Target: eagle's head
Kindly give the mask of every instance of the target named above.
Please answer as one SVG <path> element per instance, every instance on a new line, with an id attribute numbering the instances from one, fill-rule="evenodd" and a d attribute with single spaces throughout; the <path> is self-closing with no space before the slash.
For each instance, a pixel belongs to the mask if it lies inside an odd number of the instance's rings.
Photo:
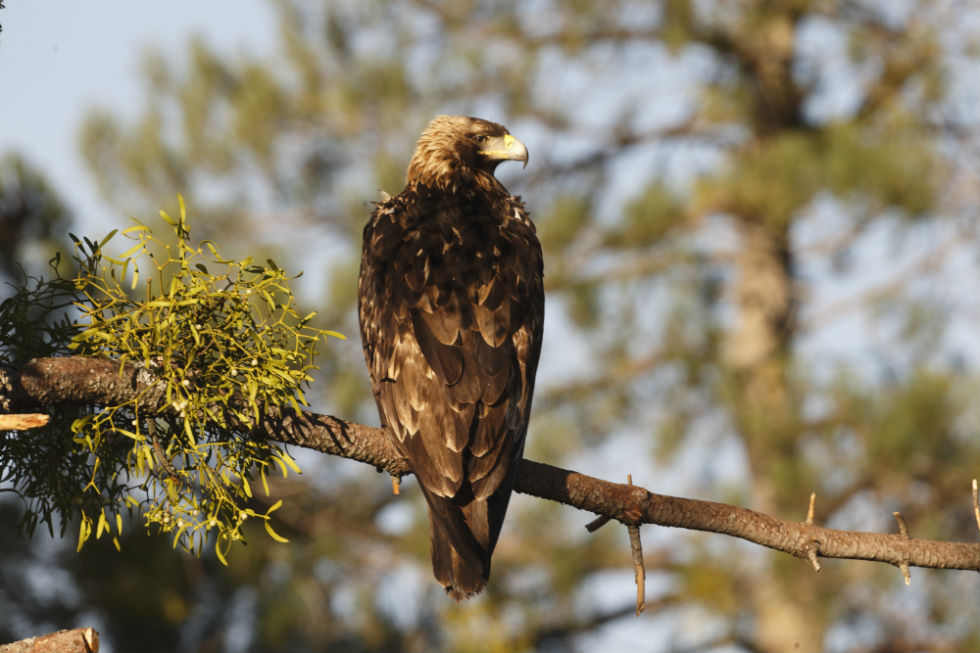
<path id="1" fill-rule="evenodd" d="M 420 136 L 408 169 L 407 181 L 451 191 L 475 185 L 486 190 L 502 188 L 493 176 L 496 165 L 505 160 L 520 160 L 527 164 L 529 154 L 524 144 L 513 136 L 500 124 L 477 118 L 457 116 L 439 115 L 432 120 Z"/>

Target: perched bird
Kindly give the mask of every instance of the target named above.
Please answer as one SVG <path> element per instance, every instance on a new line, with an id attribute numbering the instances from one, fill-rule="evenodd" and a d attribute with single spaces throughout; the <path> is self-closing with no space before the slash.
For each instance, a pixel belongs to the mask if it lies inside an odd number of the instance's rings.
<path id="1" fill-rule="evenodd" d="M 527 148 L 499 124 L 476 118 L 440 115 L 433 119 L 420 136 L 408 168 L 406 188 L 377 204 L 365 229 L 358 289 L 358 304 L 362 344 L 382 422 L 398 450 L 406 457 L 428 503 L 433 574 L 456 602 L 484 590 L 489 576 L 491 557 L 501 529 L 523 451 L 542 336 L 544 307 L 542 252 L 533 226 L 519 197 L 511 196 L 493 174 L 498 164 L 506 160 L 528 161 Z"/>

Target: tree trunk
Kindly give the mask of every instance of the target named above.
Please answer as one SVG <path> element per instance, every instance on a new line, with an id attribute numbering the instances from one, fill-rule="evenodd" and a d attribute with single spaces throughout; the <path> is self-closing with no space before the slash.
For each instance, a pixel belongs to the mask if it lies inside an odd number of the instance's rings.
<path id="1" fill-rule="evenodd" d="M 727 344 L 728 363 L 734 373 L 733 415 L 746 445 L 752 470 L 754 507 L 770 514 L 779 514 L 781 507 L 773 470 L 794 462 L 786 458 L 794 456 L 797 416 L 788 391 L 786 363 L 794 332 L 795 287 L 792 277 L 792 258 L 786 229 L 773 228 L 753 220 L 742 220 L 740 224 L 741 249 L 737 260 L 738 272 L 734 296 L 737 310 L 737 323 Z M 792 584 L 770 563 L 763 572 L 746 583 L 755 615 L 755 646 L 763 651 L 821 650 L 823 642 L 823 624 L 813 600 L 814 593 L 805 588 L 814 582 L 801 567 Z"/>

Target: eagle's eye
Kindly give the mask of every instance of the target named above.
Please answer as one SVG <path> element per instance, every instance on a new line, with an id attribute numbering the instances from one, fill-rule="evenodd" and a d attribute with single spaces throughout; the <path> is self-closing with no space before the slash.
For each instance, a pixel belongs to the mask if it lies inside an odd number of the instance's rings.
<path id="1" fill-rule="evenodd" d="M 489 137 L 485 134 L 477 134 L 473 136 L 474 140 L 479 143 L 484 143 L 488 141 Z"/>

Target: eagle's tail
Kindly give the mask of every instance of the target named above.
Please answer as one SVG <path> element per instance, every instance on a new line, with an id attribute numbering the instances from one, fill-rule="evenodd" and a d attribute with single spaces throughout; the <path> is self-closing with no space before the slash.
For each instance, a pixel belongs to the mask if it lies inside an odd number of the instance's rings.
<path id="1" fill-rule="evenodd" d="M 483 499 L 455 497 L 447 498 L 423 490 L 429 506 L 429 514 L 432 564 L 435 577 L 443 586 L 451 598 L 457 601 L 473 597 L 485 588 L 489 577 L 491 557 L 503 520 L 506 509 L 506 499 L 500 507 L 500 494 Z"/>
<path id="2" fill-rule="evenodd" d="M 434 575 L 452 599 L 458 602 L 476 595 L 485 588 L 489 577 L 490 557 L 484 551 L 469 549 L 453 541 L 435 518 L 430 513 L 431 555 Z"/>

